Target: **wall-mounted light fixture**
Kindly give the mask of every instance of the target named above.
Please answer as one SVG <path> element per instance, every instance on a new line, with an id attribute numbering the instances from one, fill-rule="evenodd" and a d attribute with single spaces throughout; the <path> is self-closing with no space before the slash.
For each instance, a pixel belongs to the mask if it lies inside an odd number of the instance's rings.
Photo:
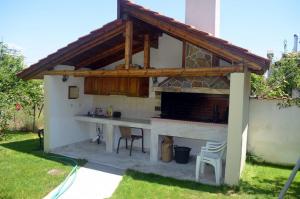
<path id="1" fill-rule="evenodd" d="M 68 80 L 69 76 L 65 75 L 63 75 L 62 80 L 62 82 L 66 82 Z"/>
<path id="2" fill-rule="evenodd" d="M 155 87 L 158 83 L 158 78 L 156 77 L 152 77 L 152 82 Z"/>

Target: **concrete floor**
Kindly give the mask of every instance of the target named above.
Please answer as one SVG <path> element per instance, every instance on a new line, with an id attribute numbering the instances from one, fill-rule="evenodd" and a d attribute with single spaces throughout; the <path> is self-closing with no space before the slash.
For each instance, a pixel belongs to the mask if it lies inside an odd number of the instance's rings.
<path id="1" fill-rule="evenodd" d="M 52 152 L 54 153 L 75 158 L 79 158 L 88 160 L 90 162 L 115 168 L 124 170 L 127 169 L 131 169 L 146 173 L 152 173 L 168 177 L 170 177 L 182 180 L 188 180 L 195 181 L 195 157 L 191 157 L 188 164 L 178 164 L 174 161 L 167 163 L 160 161 L 156 163 L 150 162 L 150 156 L 149 152 L 143 153 L 142 154 L 141 149 L 133 149 L 132 156 L 129 156 L 129 151 L 124 148 L 120 148 L 119 154 L 115 153 L 109 153 L 105 152 L 105 144 L 97 144 L 86 141 L 58 148 Z M 212 167 L 208 165 L 205 168 L 204 174 L 200 178 L 200 182 L 207 184 L 215 185 L 215 181 L 214 172 Z"/>

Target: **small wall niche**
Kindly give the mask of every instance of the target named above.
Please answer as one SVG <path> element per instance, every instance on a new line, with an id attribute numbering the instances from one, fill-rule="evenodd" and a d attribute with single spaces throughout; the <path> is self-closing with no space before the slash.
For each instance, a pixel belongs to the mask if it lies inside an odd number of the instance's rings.
<path id="1" fill-rule="evenodd" d="M 68 99 L 78 99 L 79 97 L 79 88 L 76 86 L 69 86 L 68 89 Z"/>

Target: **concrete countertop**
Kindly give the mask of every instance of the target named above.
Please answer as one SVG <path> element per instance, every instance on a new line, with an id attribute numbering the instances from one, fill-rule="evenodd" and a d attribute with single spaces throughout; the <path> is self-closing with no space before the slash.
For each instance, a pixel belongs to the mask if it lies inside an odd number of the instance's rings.
<path id="1" fill-rule="evenodd" d="M 119 118 L 105 117 L 95 117 L 84 115 L 77 115 L 73 117 L 75 118 L 74 119 L 78 121 L 85 122 L 95 123 L 108 124 L 118 126 L 126 126 L 136 128 L 151 129 L 151 120 L 149 119 L 128 118 L 123 117 Z"/>
<path id="2" fill-rule="evenodd" d="M 217 123 L 207 122 L 192 121 L 184 120 L 179 120 L 171 119 L 156 117 L 152 117 L 151 119 L 151 123 L 155 122 L 159 122 L 167 124 L 170 123 L 174 123 L 188 125 L 202 126 L 216 128 L 220 127 L 221 128 L 228 128 L 228 124 Z"/>

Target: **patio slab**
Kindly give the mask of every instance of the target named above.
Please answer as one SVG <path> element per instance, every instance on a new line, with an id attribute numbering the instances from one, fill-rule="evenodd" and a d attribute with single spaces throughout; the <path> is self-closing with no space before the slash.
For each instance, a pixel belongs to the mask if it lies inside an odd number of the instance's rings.
<path id="1" fill-rule="evenodd" d="M 77 143 L 55 149 L 53 153 L 75 158 L 85 159 L 90 162 L 115 168 L 123 170 L 130 169 L 146 173 L 152 173 L 167 177 L 170 177 L 182 180 L 188 180 L 195 181 L 195 166 L 196 164 L 195 157 L 192 156 L 188 164 L 178 164 L 174 161 L 167 163 L 160 161 L 155 163 L 150 161 L 150 156 L 149 152 L 143 153 L 142 154 L 141 149 L 133 149 L 132 156 L 129 156 L 129 151 L 124 148 L 120 148 L 119 154 L 115 153 L 107 153 L 105 150 L 105 144 L 100 144 L 92 143 L 88 141 Z M 204 174 L 200 178 L 200 182 L 206 184 L 215 185 L 214 172 L 212 166 L 206 166 Z"/>

